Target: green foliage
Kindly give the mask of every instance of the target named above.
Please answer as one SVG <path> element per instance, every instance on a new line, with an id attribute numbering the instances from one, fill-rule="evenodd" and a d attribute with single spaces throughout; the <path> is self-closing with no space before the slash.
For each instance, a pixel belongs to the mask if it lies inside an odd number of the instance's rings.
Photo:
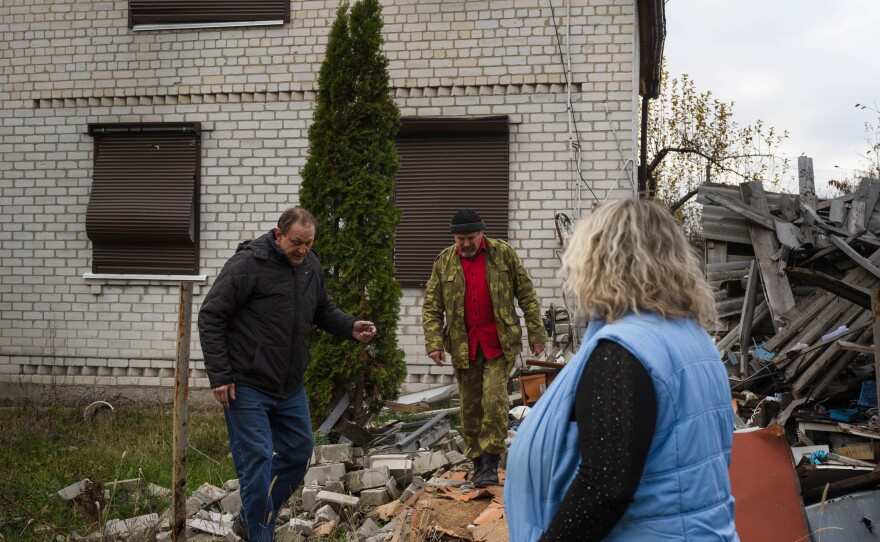
<path id="1" fill-rule="evenodd" d="M 168 407 L 125 406 L 116 408 L 113 419 L 103 419 L 94 424 L 84 421 L 82 408 L 24 406 L 0 410 L 0 463 L 6 466 L 0 475 L 0 539 L 28 542 L 54 540 L 57 535 L 75 531 L 84 536 L 98 529 L 100 522 L 151 513 L 160 514 L 170 506 L 170 499 L 150 496 L 143 492 L 120 487 L 110 490 L 110 497 L 98 510 L 85 508 L 85 501 L 75 506 L 54 496 L 58 490 L 86 478 L 101 485 L 117 480 L 140 478 L 143 486 L 152 483 L 171 489 L 172 485 L 172 447 L 173 415 Z M 188 430 L 187 485 L 190 492 L 205 482 L 220 486 L 227 480 L 237 478 L 229 454 L 224 418 L 218 409 L 190 410 Z"/>
<path id="2" fill-rule="evenodd" d="M 396 335 L 401 290 L 394 278 L 393 252 L 395 228 L 400 218 L 399 210 L 391 203 L 399 161 L 394 140 L 401 124 L 399 112 L 390 94 L 386 57 L 381 53 L 382 35 L 381 7 L 378 0 L 360 0 L 351 7 L 342 2 L 330 32 L 325 59 L 320 69 L 314 119 L 309 131 L 309 156 L 303 171 L 299 203 L 314 214 L 319 223 L 314 245 L 327 275 L 328 290 L 337 306 L 361 319 L 375 322 L 378 336 L 367 346 L 319 332 L 311 340 L 312 361 L 305 378 L 314 421 L 322 420 L 336 400 L 348 390 L 352 395 L 356 418 L 378 410 L 386 399 L 395 399 L 406 372 L 403 351 L 398 347 Z"/>
<path id="3" fill-rule="evenodd" d="M 660 95 L 649 103 L 649 116 L 647 132 L 648 190 L 659 203 L 671 207 L 697 187 L 706 182 L 736 184 L 748 181 L 762 181 L 771 188 L 777 186 L 788 165 L 788 159 L 780 156 L 780 145 L 788 136 L 787 132 L 780 133 L 759 120 L 752 125 L 740 126 L 733 118 L 733 102 L 723 102 L 714 97 L 711 91 L 700 92 L 691 78 L 684 74 L 679 78 L 670 78 L 664 67 L 662 79 L 663 87 Z M 686 232 L 693 238 L 701 236 L 699 230 L 700 208 L 692 200 L 674 210 L 684 224 Z"/>

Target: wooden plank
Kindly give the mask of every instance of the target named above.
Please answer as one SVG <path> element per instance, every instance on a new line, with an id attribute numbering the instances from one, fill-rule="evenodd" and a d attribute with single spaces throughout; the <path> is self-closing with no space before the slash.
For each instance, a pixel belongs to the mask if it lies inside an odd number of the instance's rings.
<path id="1" fill-rule="evenodd" d="M 740 338 L 741 325 L 737 324 L 734 328 L 717 343 L 718 350 L 723 353 Z M 762 301 L 755 310 L 754 317 L 752 321 L 753 325 L 758 322 L 769 314 L 769 309 L 767 306 L 766 301 Z"/>
<path id="2" fill-rule="evenodd" d="M 832 244 L 818 251 L 805 260 L 798 263 L 802 267 L 836 251 L 837 247 Z M 860 233 L 853 234 L 847 237 L 844 241 L 849 244 L 860 237 L 865 232 L 858 232 Z"/>
<path id="3" fill-rule="evenodd" d="M 788 376 L 789 372 L 786 373 L 790 382 L 793 380 L 792 385 L 792 391 L 798 397 L 802 397 L 819 377 L 823 374 L 828 367 L 833 365 L 840 357 L 848 357 L 848 355 L 853 353 L 840 350 L 836 344 L 831 344 L 820 356 L 809 362 L 801 374 L 793 379 L 794 374 Z M 870 313 L 864 311 L 853 321 L 851 332 L 859 328 L 860 333 L 864 333 L 870 329 Z M 836 343 L 836 337 L 831 343 Z"/>
<path id="4" fill-rule="evenodd" d="M 740 202 L 721 194 L 710 192 L 706 192 L 705 197 L 711 201 L 721 206 L 738 214 L 749 221 L 751 224 L 755 224 L 767 229 L 775 231 L 775 218 L 769 212 L 769 207 L 766 209 L 756 210 L 747 206 Z"/>
<path id="5" fill-rule="evenodd" d="M 865 179 L 868 183 L 868 193 L 865 199 L 865 214 L 864 218 L 863 229 L 868 229 L 870 218 L 874 211 L 877 202 L 880 197 L 880 181 L 871 179 Z"/>
<path id="6" fill-rule="evenodd" d="M 820 287 L 828 291 L 862 307 L 869 310 L 871 309 L 870 296 L 870 290 L 857 286 L 851 285 L 820 272 L 812 270 L 800 268 L 787 268 L 786 273 L 790 276 L 795 277 L 809 283 Z"/>
<path id="7" fill-rule="evenodd" d="M 818 201 L 815 191 L 814 175 L 812 158 L 801 155 L 798 159 L 798 169 L 799 191 L 801 203 L 815 209 Z M 803 243 L 815 246 L 816 238 L 816 233 L 813 221 L 805 215 L 801 228 Z"/>
<path id="8" fill-rule="evenodd" d="M 784 374 L 786 381 L 792 381 L 806 369 L 813 376 L 825 366 L 819 363 L 819 359 L 829 351 L 825 349 L 832 346 L 836 352 L 840 350 L 836 344 L 837 340 L 853 336 L 864 331 L 870 326 L 866 321 L 866 312 L 857 307 L 852 307 L 844 316 L 842 320 L 835 323 L 836 327 L 825 331 L 831 332 L 841 327 L 849 328 L 846 332 L 829 339 L 821 340 L 805 349 L 789 357 L 792 362 L 788 366 Z"/>
<path id="9" fill-rule="evenodd" d="M 757 266 L 757 262 L 753 260 L 750 265 L 748 279 L 742 312 L 740 322 L 741 333 L 740 334 L 740 368 L 741 378 L 746 379 L 749 375 L 749 348 L 751 340 L 751 333 L 759 285 L 759 280 Z"/>
<path id="10" fill-rule="evenodd" d="M 877 405 L 880 405 L 880 289 L 872 289 L 872 333 L 875 347 L 874 360 L 877 399 L 878 399 Z"/>
<path id="11" fill-rule="evenodd" d="M 177 330 L 177 341 L 175 367 L 174 402 L 174 424 L 172 438 L 173 459 L 172 474 L 173 491 L 172 495 L 171 538 L 173 542 L 186 542 L 186 509 L 188 430 L 188 384 L 189 380 L 193 287 L 193 281 L 181 281 L 179 287 L 179 316 Z"/>
<path id="12" fill-rule="evenodd" d="M 840 201 L 844 203 L 848 203 L 854 198 L 854 194 L 850 193 L 851 194 L 845 194 L 834 199 L 828 200 L 819 201 L 814 208 L 816 211 L 821 210 L 830 209 L 833 201 Z"/>
<path id="13" fill-rule="evenodd" d="M 777 351 L 797 334 L 801 334 L 804 328 L 826 313 L 835 305 L 848 304 L 849 302 L 838 298 L 836 294 L 824 292 L 819 295 L 798 305 L 797 310 L 793 312 L 794 316 L 782 331 L 777 331 L 777 334 L 769 339 L 764 348 L 772 352 Z M 846 272 L 842 280 L 846 283 L 851 285 L 870 288 L 877 282 L 875 278 L 859 266 Z M 880 265 L 880 250 L 876 250 L 868 259 L 875 265 Z"/>
<path id="14" fill-rule="evenodd" d="M 857 252 L 848 244 L 842 239 L 833 235 L 827 236 L 831 242 L 860 266 L 871 274 L 880 279 L 880 270 Z"/>
<path id="15" fill-rule="evenodd" d="M 822 219 L 818 215 L 815 210 L 807 206 L 802 205 L 802 209 L 805 213 L 805 219 L 807 214 L 809 214 L 820 228 L 829 233 L 845 238 L 851 235 L 853 233 L 846 230 L 829 225 Z M 859 241 L 875 248 L 880 248 L 880 240 L 872 234 L 866 232 L 858 237 Z"/>
<path id="16" fill-rule="evenodd" d="M 765 297 L 768 303 L 774 328 L 778 331 L 784 325 L 783 314 L 796 305 L 787 277 L 778 273 L 778 267 L 772 256 L 779 250 L 775 234 L 750 222 L 750 232 L 763 285 Z M 749 205 L 758 212 L 765 214 L 769 213 L 769 208 L 761 181 L 755 181 L 748 183 L 742 183 L 741 188 L 744 201 L 749 201 Z"/>
<path id="17" fill-rule="evenodd" d="M 872 345 L 863 345 L 848 341 L 842 340 L 838 340 L 837 344 L 840 350 L 866 354 L 875 354 L 875 347 Z"/>
<path id="18" fill-rule="evenodd" d="M 845 202 L 841 199 L 835 199 L 831 201 L 829 212 L 829 222 L 833 222 L 839 226 L 844 226 L 846 219 L 846 209 Z"/>
<path id="19" fill-rule="evenodd" d="M 847 218 L 847 224 L 846 228 L 848 232 L 853 233 L 865 230 L 864 229 L 865 216 L 866 214 L 865 209 L 866 205 L 864 200 L 854 200 L 851 204 L 850 212 Z"/>
<path id="20" fill-rule="evenodd" d="M 727 242 L 716 240 L 707 240 L 705 246 L 707 263 L 714 264 L 725 263 L 727 260 Z"/>

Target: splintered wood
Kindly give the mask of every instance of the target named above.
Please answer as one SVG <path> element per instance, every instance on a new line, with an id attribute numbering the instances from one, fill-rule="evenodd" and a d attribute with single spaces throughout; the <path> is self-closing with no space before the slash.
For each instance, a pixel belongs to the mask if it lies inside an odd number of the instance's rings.
<path id="1" fill-rule="evenodd" d="M 706 278 L 713 288 L 720 322 L 714 331 L 734 389 L 770 390 L 789 389 L 795 397 L 821 398 L 840 392 L 847 384 L 845 375 L 854 371 L 861 375 L 870 371 L 874 358 L 871 291 L 880 288 L 880 180 L 863 179 L 854 193 L 827 200 L 817 198 L 812 177 L 812 161 L 802 156 L 799 162 L 799 195 L 765 192 L 762 182 L 748 182 L 739 186 L 705 185 L 699 189 L 697 202 L 703 205 L 702 223 L 705 242 Z"/>

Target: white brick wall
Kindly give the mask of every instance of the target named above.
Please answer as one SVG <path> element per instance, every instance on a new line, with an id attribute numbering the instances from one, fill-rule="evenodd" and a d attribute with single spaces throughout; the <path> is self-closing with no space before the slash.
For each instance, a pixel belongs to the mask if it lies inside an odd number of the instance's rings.
<path id="1" fill-rule="evenodd" d="M 178 292 L 176 284 L 136 281 L 95 285 L 82 279 L 91 269 L 91 246 L 84 229 L 91 182 L 93 141 L 85 132 L 88 122 L 202 122 L 201 271 L 212 281 L 239 241 L 267 232 L 283 209 L 298 202 L 299 172 L 305 161 L 316 77 L 337 1 L 292 2 L 292 23 L 282 27 L 133 32 L 127 28 L 127 1 L 45 0 L 5 0 L 0 7 L 0 330 L 0 396 L 22 384 L 101 386 L 173 386 Z M 510 115 L 510 239 L 533 276 L 545 308 L 561 301 L 555 274 L 558 264 L 553 217 L 558 210 L 573 215 L 574 199 L 564 76 L 547 2 L 537 0 L 497 1 L 383 1 L 391 83 L 402 114 L 409 116 Z M 572 94 L 582 150 L 582 176 L 600 199 L 628 196 L 635 152 L 636 56 L 634 0 L 571 1 Z M 435 368 L 424 355 L 420 323 L 422 291 L 404 289 L 399 337 L 410 367 L 409 390 L 452 380 L 449 368 Z M 197 340 L 192 341 L 192 385 L 207 386 Z M 560 39 L 565 40 L 565 10 L 556 8 Z M 197 285 L 194 312 L 208 287 Z M 583 206 L 589 210 L 591 193 L 583 187 Z"/>

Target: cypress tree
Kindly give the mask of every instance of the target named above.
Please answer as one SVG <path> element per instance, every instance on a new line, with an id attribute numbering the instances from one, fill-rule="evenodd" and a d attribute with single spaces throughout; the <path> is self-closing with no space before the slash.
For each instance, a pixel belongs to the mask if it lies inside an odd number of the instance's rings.
<path id="1" fill-rule="evenodd" d="M 319 223 L 314 246 L 327 275 L 327 288 L 336 305 L 361 319 L 374 321 L 378 335 L 367 346 L 321 333 L 312 337 L 311 348 L 313 358 L 305 377 L 314 420 L 321 421 L 346 391 L 351 394 L 353 408 L 348 414 L 357 421 L 363 421 L 367 413 L 378 411 L 386 399 L 395 399 L 406 372 L 403 351 L 398 347 L 396 335 L 401 289 L 394 277 L 393 253 L 395 228 L 400 218 L 399 210 L 392 204 L 395 177 L 399 164 L 394 140 L 401 124 L 399 111 L 390 94 L 386 57 L 381 53 L 382 37 L 381 7 L 378 0 L 359 0 L 350 8 L 345 1 L 340 6 L 329 36 L 325 59 L 320 69 L 313 122 L 309 130 L 309 155 L 303 170 L 299 202 L 314 214 Z"/>

